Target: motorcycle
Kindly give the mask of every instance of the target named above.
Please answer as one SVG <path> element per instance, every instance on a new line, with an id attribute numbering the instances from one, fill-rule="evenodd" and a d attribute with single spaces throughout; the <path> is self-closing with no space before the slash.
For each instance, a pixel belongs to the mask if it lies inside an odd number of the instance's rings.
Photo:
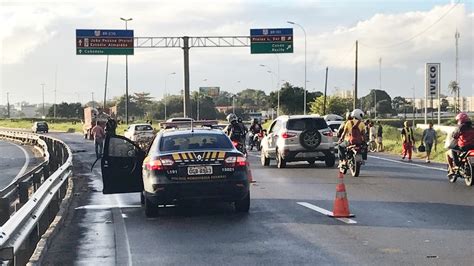
<path id="1" fill-rule="evenodd" d="M 459 166 L 455 169 L 454 173 L 448 176 L 449 180 L 449 182 L 453 183 L 456 182 L 457 178 L 463 178 L 467 186 L 472 186 L 473 184 L 472 180 L 474 175 L 473 171 L 474 161 L 474 150 L 470 150 L 465 152 L 464 152 L 459 155 Z"/>
<path id="2" fill-rule="evenodd" d="M 250 150 L 253 150 L 253 147 L 256 147 L 258 152 L 259 151 L 261 150 L 261 145 L 260 145 L 262 140 L 264 136 L 264 132 L 262 131 L 260 131 L 260 132 L 256 134 L 252 133 L 249 134 L 249 142 Z"/>
<path id="3" fill-rule="evenodd" d="M 247 151 L 245 147 L 245 144 L 239 141 L 233 140 L 232 139 L 232 143 L 237 150 L 241 152 L 246 156 L 247 156 Z"/>
<path id="4" fill-rule="evenodd" d="M 355 145 L 350 145 L 345 149 L 347 149 L 346 154 L 346 158 L 340 166 L 340 171 L 344 174 L 346 174 L 349 168 L 351 172 L 351 176 L 358 177 L 360 173 L 361 166 L 363 163 L 363 148 L 359 146 Z"/>

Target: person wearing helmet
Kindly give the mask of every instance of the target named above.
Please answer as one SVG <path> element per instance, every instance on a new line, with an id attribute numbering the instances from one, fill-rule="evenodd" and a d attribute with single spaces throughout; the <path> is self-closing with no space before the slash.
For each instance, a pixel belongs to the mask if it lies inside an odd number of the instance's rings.
<path id="1" fill-rule="evenodd" d="M 339 143 L 338 147 L 339 151 L 339 156 L 340 163 L 341 165 L 346 158 L 346 148 L 349 144 L 358 145 L 362 145 L 365 141 L 365 135 L 366 127 L 364 123 L 363 118 L 364 114 L 362 110 L 358 109 L 354 109 L 349 116 L 353 118 L 347 121 L 344 125 L 344 129 L 339 139 Z"/>
<path id="2" fill-rule="evenodd" d="M 234 114 L 232 113 L 227 116 L 227 120 L 229 123 L 224 129 L 224 131 L 231 140 L 234 141 L 241 143 L 245 143 L 245 131 L 242 127 L 238 121 L 238 117 Z"/>
<path id="3" fill-rule="evenodd" d="M 472 121 L 466 113 L 463 112 L 458 114 L 455 118 L 457 122 L 457 127 L 452 134 L 452 138 L 456 141 L 456 145 L 450 149 L 447 153 L 448 171 L 448 175 L 453 174 L 455 170 L 459 165 L 459 153 L 470 150 L 474 149 L 474 129 L 472 126 Z"/>
<path id="4" fill-rule="evenodd" d="M 408 161 L 411 162 L 412 160 L 412 153 L 415 142 L 413 130 L 409 121 L 405 121 L 403 129 L 401 130 L 402 146 L 402 160 L 404 160 L 408 155 Z"/>

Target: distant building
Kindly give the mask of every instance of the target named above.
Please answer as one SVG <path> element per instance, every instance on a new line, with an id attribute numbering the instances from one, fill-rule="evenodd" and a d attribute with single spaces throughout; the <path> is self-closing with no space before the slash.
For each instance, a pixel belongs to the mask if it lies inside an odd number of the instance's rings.
<path id="1" fill-rule="evenodd" d="M 342 98 L 353 98 L 353 90 L 347 90 L 336 88 L 334 93 L 334 97 L 335 96 Z"/>
<path id="2" fill-rule="evenodd" d="M 463 111 L 468 112 L 474 112 L 474 96 L 471 96 L 467 97 L 461 97 L 460 101 L 459 101 L 461 108 L 459 108 Z M 421 109 L 425 108 L 425 99 L 423 98 L 416 98 L 415 101 L 415 106 L 417 109 Z M 431 103 L 431 99 L 428 99 L 427 103 L 427 107 L 430 108 L 438 108 L 439 104 L 439 102 L 437 98 L 433 99 L 433 103 Z M 453 106 L 455 105 L 455 101 L 454 97 L 450 96 L 451 97 L 445 97 L 449 104 L 449 106 Z M 411 102 L 411 99 L 407 99 L 407 100 Z"/>

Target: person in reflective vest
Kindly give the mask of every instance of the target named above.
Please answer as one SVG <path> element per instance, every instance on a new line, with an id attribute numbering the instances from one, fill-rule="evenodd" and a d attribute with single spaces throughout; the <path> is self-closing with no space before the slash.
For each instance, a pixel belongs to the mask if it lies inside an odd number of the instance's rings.
<path id="1" fill-rule="evenodd" d="M 413 148 L 415 144 L 414 134 L 409 121 L 404 121 L 404 126 L 401 132 L 402 142 L 402 160 L 404 160 L 408 155 L 408 161 L 411 162 L 412 160 L 412 154 Z"/>

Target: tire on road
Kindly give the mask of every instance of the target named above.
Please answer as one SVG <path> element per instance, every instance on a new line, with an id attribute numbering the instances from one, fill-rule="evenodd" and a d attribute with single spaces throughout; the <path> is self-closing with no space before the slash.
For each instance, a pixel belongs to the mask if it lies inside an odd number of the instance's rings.
<path id="1" fill-rule="evenodd" d="M 284 158 L 283 159 L 281 155 L 278 150 L 277 148 L 276 152 L 276 156 L 277 168 L 285 168 L 286 166 L 286 162 Z"/>
<path id="2" fill-rule="evenodd" d="M 261 156 L 260 154 L 261 164 L 263 166 L 269 166 L 270 164 L 270 160 L 265 154 L 263 150 L 261 150 Z"/>
<path id="3" fill-rule="evenodd" d="M 360 173 L 361 163 L 357 162 L 356 162 L 352 168 L 351 166 L 351 175 L 354 177 L 358 177 Z"/>
<path id="4" fill-rule="evenodd" d="M 145 197 L 144 196 L 144 200 L 145 216 L 148 217 L 157 217 L 159 214 L 159 208 L 158 206 L 153 204 L 150 200 Z"/>
<path id="5" fill-rule="evenodd" d="M 235 211 L 238 212 L 249 212 L 250 204 L 250 191 L 247 195 L 247 196 L 240 200 L 234 202 Z"/>
<path id="6" fill-rule="evenodd" d="M 333 167 L 335 166 L 335 162 L 336 160 L 335 155 L 331 154 L 330 154 L 325 157 L 325 165 L 328 167 Z"/>

